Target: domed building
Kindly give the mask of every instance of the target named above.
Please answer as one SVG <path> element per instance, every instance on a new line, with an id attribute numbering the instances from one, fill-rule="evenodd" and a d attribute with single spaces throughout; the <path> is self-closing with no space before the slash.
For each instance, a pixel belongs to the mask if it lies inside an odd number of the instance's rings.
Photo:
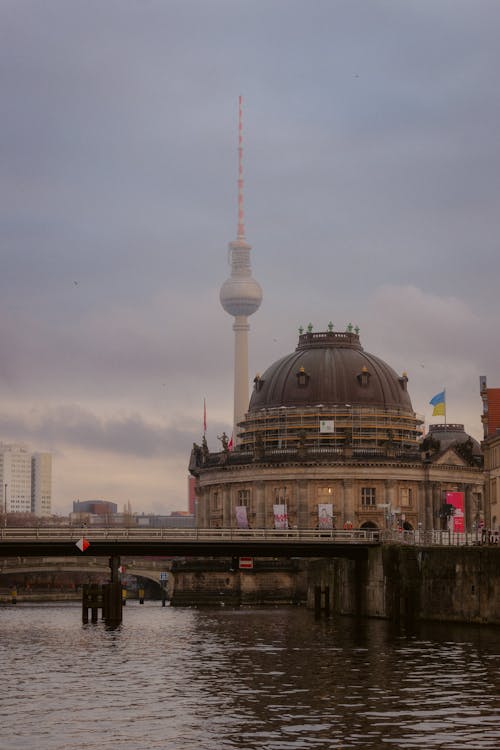
<path id="1" fill-rule="evenodd" d="M 462 492 L 465 500 L 465 521 L 469 528 L 480 519 L 483 505 L 483 482 L 480 447 L 457 425 L 434 425 L 424 440 L 422 433 L 423 420 L 413 411 L 406 373 L 398 374 L 384 360 L 363 350 L 358 330 L 349 325 L 345 332 L 336 332 L 330 323 L 325 332 L 300 331 L 296 350 L 270 365 L 263 373 L 256 376 L 246 416 L 240 424 L 236 449 L 230 450 L 224 435 L 221 450 L 212 452 L 205 443 L 193 446 L 189 470 L 197 479 L 197 523 L 199 527 L 308 528 L 377 528 L 432 529 L 444 527 L 447 492 Z"/>

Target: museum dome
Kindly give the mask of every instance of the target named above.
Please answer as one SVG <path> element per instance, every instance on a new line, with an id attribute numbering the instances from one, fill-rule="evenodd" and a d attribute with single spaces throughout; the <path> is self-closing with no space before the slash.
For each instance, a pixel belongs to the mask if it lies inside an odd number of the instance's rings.
<path id="1" fill-rule="evenodd" d="M 240 423 L 239 449 L 257 452 L 276 450 L 278 455 L 295 454 L 301 459 L 314 453 L 324 457 L 373 456 L 418 455 L 422 420 L 414 413 L 407 389 L 408 378 L 405 373 L 400 376 L 381 359 L 364 351 L 359 338 L 359 329 L 335 332 L 331 323 L 325 332 L 300 331 L 298 345 L 295 351 L 277 361 L 254 379 L 254 388 L 244 421 Z"/>
<path id="2" fill-rule="evenodd" d="M 382 359 L 364 351 L 357 331 L 336 332 L 329 330 L 325 332 L 306 332 L 300 334 L 298 345 L 295 351 L 272 364 L 262 375 L 256 376 L 248 412 L 275 407 L 338 406 L 356 406 L 412 412 L 412 405 L 407 389 L 407 377 L 404 373 L 400 376 Z"/>

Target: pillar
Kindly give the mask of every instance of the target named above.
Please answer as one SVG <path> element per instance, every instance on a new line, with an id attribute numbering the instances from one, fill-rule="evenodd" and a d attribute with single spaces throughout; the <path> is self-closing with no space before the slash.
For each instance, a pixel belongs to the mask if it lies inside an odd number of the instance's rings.
<path id="1" fill-rule="evenodd" d="M 354 482 L 351 480 L 343 480 L 343 514 L 342 525 L 347 521 L 354 522 L 356 511 L 354 503 Z"/>
<path id="2" fill-rule="evenodd" d="M 296 480 L 297 516 L 297 525 L 299 529 L 308 528 L 311 526 L 311 520 L 308 494 L 309 482 L 306 480 Z"/>
<path id="3" fill-rule="evenodd" d="M 264 490 L 264 482 L 260 481 L 255 481 L 253 487 L 253 491 L 254 495 L 253 500 L 255 512 L 255 528 L 265 528 L 265 513 Z"/>
<path id="4" fill-rule="evenodd" d="M 223 518 L 223 528 L 231 528 L 234 524 L 234 519 L 232 518 L 231 497 L 231 485 L 222 485 L 222 496 Z"/>

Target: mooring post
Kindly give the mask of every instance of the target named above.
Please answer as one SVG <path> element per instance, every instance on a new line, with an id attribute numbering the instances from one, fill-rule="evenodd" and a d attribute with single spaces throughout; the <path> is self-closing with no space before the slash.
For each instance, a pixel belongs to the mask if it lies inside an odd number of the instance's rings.
<path id="1" fill-rule="evenodd" d="M 88 621 L 88 610 L 89 594 L 88 590 L 89 586 L 87 583 L 82 586 L 82 622 L 87 625 Z"/>
<path id="2" fill-rule="evenodd" d="M 108 583 L 102 585 L 102 602 L 101 619 L 105 621 L 107 618 L 107 614 L 109 610 L 109 600 L 110 584 Z"/>
<path id="3" fill-rule="evenodd" d="M 105 620 L 107 625 L 113 627 L 119 625 L 122 621 L 122 587 L 119 570 L 120 566 L 120 557 L 117 555 L 110 556 L 109 565 L 111 572 L 111 581 L 106 588 L 104 609 L 105 607 Z"/>
<path id="4" fill-rule="evenodd" d="M 142 606 L 144 603 L 144 588 L 139 588 L 139 602 Z"/>
<path id="5" fill-rule="evenodd" d="M 119 572 L 120 564 L 120 555 L 112 555 L 109 560 L 109 565 L 111 573 L 111 583 L 119 582 L 120 578 Z"/>
<path id="6" fill-rule="evenodd" d="M 91 611 L 91 622 L 95 624 L 98 622 L 99 593 L 99 587 L 97 583 L 92 583 L 90 586 L 90 595 L 91 603 L 90 601 Z"/>
<path id="7" fill-rule="evenodd" d="M 11 593 L 11 603 L 13 604 L 17 604 L 17 588 L 15 587 L 13 587 Z"/>

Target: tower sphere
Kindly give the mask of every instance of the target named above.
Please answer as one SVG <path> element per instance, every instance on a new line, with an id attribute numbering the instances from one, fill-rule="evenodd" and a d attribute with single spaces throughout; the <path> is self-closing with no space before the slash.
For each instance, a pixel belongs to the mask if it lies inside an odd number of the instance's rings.
<path id="1" fill-rule="evenodd" d="M 239 240 L 229 244 L 231 256 L 231 276 L 222 285 L 220 292 L 220 302 L 225 311 L 235 317 L 242 316 L 246 317 L 257 311 L 261 304 L 263 295 L 260 285 L 251 275 L 250 258 L 250 245 L 243 241 Z"/>

